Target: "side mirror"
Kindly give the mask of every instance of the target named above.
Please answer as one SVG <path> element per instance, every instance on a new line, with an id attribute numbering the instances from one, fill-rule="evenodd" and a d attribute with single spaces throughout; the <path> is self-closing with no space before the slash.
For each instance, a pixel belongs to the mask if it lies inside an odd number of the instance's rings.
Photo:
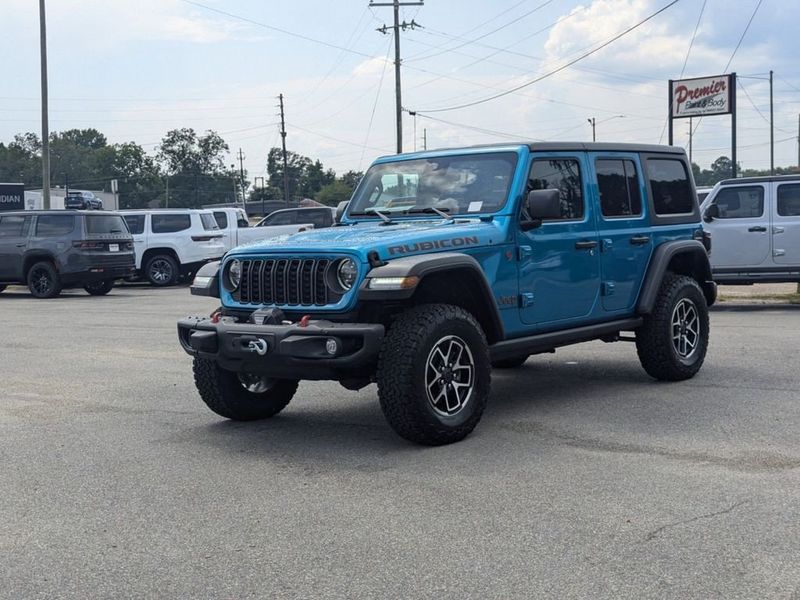
<path id="1" fill-rule="evenodd" d="M 349 201 L 341 201 L 337 206 L 335 216 L 335 222 L 340 223 L 349 203 Z"/>
<path id="2" fill-rule="evenodd" d="M 562 217 L 560 197 L 560 190 L 552 189 L 545 189 L 543 190 L 534 190 L 529 193 L 526 199 L 525 207 L 528 214 L 529 220 L 522 223 L 523 230 L 529 230 L 541 226 L 543 219 L 558 219 Z"/>
<path id="3" fill-rule="evenodd" d="M 703 217 L 705 222 L 710 222 L 719 217 L 719 206 L 716 204 L 711 204 L 705 209 Z"/>

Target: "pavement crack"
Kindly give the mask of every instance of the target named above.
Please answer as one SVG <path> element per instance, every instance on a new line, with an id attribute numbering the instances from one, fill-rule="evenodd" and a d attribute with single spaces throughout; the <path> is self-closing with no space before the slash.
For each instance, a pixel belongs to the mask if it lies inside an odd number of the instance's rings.
<path id="1" fill-rule="evenodd" d="M 670 523 L 663 525 L 649 532 L 645 537 L 645 541 L 651 541 L 660 535 L 666 529 L 695 522 L 701 520 L 707 519 L 730 513 L 739 507 L 750 502 L 749 500 L 744 500 L 733 504 L 727 508 L 717 511 L 696 516 L 691 518 Z"/>

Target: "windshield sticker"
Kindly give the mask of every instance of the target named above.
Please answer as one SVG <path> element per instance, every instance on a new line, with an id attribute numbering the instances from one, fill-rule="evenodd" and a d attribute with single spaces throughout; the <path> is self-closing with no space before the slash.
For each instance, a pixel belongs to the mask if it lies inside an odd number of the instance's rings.
<path id="1" fill-rule="evenodd" d="M 483 202 L 481 201 L 474 201 L 469 203 L 468 208 L 468 212 L 480 212 L 481 208 L 482 208 Z"/>

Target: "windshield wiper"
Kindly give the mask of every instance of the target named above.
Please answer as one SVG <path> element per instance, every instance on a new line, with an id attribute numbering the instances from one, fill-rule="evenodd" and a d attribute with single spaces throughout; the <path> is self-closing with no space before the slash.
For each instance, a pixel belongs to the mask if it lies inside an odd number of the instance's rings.
<path id="1" fill-rule="evenodd" d="M 381 218 L 384 224 L 388 225 L 393 223 L 390 217 L 385 214 L 374 208 L 369 208 L 362 212 L 350 213 L 350 216 L 368 216 L 374 214 Z"/>
<path id="2" fill-rule="evenodd" d="M 449 209 L 443 209 L 445 210 L 430 206 L 432 207 L 416 208 L 412 208 L 406 211 L 407 214 L 411 214 L 415 213 L 420 214 L 430 214 L 434 213 L 438 215 L 447 221 L 455 221 L 454 217 L 448 214 Z"/>

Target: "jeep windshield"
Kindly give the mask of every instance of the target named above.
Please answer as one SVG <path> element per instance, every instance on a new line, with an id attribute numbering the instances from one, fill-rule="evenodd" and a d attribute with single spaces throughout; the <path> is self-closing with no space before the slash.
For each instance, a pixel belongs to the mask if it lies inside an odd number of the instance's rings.
<path id="1" fill-rule="evenodd" d="M 444 156 L 388 162 L 374 165 L 367 171 L 350 204 L 348 216 L 368 216 L 377 218 L 407 214 L 436 214 L 435 208 L 452 216 L 496 212 L 504 206 L 507 200 L 517 161 L 517 153 L 508 152 Z"/>

